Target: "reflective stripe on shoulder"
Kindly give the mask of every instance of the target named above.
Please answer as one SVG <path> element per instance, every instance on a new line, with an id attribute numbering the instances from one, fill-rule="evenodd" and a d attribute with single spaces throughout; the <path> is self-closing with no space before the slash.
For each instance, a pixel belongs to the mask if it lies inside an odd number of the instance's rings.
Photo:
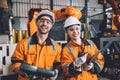
<path id="1" fill-rule="evenodd" d="M 93 49 L 94 45 L 93 47 L 93 42 L 91 40 L 87 40 L 90 45 L 90 48 Z"/>
<path id="2" fill-rule="evenodd" d="M 53 39 L 49 39 L 51 40 L 53 50 L 57 50 L 56 49 L 55 41 Z M 31 37 L 28 37 L 28 48 L 31 49 L 32 49 L 32 45 L 30 44 L 31 40 Z"/>
<path id="3" fill-rule="evenodd" d="M 73 54 L 74 52 L 72 48 L 71 48 L 69 44 L 66 45 L 66 46 L 70 52 L 71 53 Z M 90 45 L 90 48 L 93 49 L 94 48 L 93 43 L 91 40 L 87 40 Z"/>
<path id="4" fill-rule="evenodd" d="M 56 49 L 55 41 L 53 39 L 49 39 L 51 40 L 53 50 L 57 50 Z"/>
<path id="5" fill-rule="evenodd" d="M 28 49 L 32 49 L 32 45 L 30 44 L 31 38 L 32 37 L 28 37 Z"/>
<path id="6" fill-rule="evenodd" d="M 69 44 L 66 45 L 66 46 L 70 52 L 71 53 L 73 54 L 74 52 L 72 48 L 71 48 Z"/>

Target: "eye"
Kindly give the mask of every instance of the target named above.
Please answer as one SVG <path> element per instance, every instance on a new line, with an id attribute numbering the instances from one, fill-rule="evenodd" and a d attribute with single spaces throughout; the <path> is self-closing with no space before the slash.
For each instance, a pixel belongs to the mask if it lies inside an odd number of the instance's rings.
<path id="1" fill-rule="evenodd" d="M 52 24 L 52 21 L 47 19 L 39 19 L 39 22 L 42 23 L 46 22 L 48 24 Z"/>
<path id="2" fill-rule="evenodd" d="M 70 31 L 74 31 L 74 28 L 69 28 Z"/>
<path id="3" fill-rule="evenodd" d="M 49 24 L 53 23 L 51 22 L 53 21 L 47 20 L 45 21 Z"/>
<path id="4" fill-rule="evenodd" d="M 79 30 L 81 28 L 76 28 L 76 30 Z"/>

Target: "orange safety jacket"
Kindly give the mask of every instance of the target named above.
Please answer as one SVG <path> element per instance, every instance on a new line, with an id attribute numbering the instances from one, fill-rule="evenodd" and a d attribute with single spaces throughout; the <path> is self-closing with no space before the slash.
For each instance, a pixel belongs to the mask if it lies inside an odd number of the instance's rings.
<path id="1" fill-rule="evenodd" d="M 60 62 L 61 52 L 61 46 L 57 43 L 52 40 L 51 39 L 49 35 L 48 37 L 44 43 L 44 45 L 40 45 L 38 42 L 38 39 L 36 33 L 29 39 L 24 39 L 22 40 L 18 43 L 14 52 L 11 59 L 12 59 L 16 60 L 16 63 L 14 60 L 14 63 L 12 63 L 12 70 L 14 71 L 15 69 L 20 67 L 21 63 L 19 62 L 17 62 L 18 60 L 23 61 L 27 63 L 35 66 L 39 68 L 49 68 L 53 67 L 53 63 L 56 62 Z M 30 80 L 27 78 L 23 78 L 23 77 L 19 75 L 18 78 L 18 80 Z"/>
<path id="2" fill-rule="evenodd" d="M 79 50 L 81 53 L 82 48 L 84 48 L 84 52 L 82 53 L 86 53 L 86 52 L 88 53 L 87 60 L 87 61 L 92 58 L 95 53 L 99 51 L 98 50 L 95 44 L 90 40 L 82 40 L 82 45 L 81 47 L 70 40 L 68 44 L 63 48 L 61 59 L 61 64 L 63 68 L 63 71 L 64 75 L 67 75 L 63 78 L 66 80 L 98 80 L 97 75 L 95 73 L 88 71 L 83 71 L 77 75 L 75 76 L 71 76 L 71 74 L 68 70 L 70 64 L 74 62 L 76 57 L 77 57 Z M 98 55 L 94 60 L 99 66 L 101 70 L 103 69 L 104 65 L 104 61 L 102 53 L 99 53 Z"/>

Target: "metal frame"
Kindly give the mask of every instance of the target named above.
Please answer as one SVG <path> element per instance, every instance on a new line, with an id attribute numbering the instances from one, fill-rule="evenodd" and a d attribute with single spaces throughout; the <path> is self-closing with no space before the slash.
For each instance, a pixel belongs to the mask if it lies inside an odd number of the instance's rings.
<path id="1" fill-rule="evenodd" d="M 100 38 L 100 49 L 102 49 L 106 44 L 107 46 L 105 47 L 109 47 L 112 43 L 116 41 L 120 41 L 120 37 L 104 37 Z M 104 46 L 104 42 L 108 42 L 105 44 Z"/>

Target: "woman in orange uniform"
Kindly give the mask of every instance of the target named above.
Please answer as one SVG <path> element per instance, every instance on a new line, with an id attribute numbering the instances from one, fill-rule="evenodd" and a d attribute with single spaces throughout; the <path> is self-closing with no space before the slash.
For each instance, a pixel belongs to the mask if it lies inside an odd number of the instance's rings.
<path id="1" fill-rule="evenodd" d="M 65 80 L 98 80 L 97 74 L 101 72 L 104 66 L 104 61 L 102 53 L 99 52 L 99 51 L 95 44 L 90 40 L 85 40 L 80 37 L 81 33 L 80 30 L 81 32 L 81 24 L 79 20 L 74 17 L 70 16 L 70 17 L 66 19 L 64 26 L 65 31 L 68 35 L 68 36 L 70 39 L 68 43 L 63 49 L 62 54 L 61 61 L 63 72 L 65 76 Z M 98 51 L 99 53 L 99 54 L 95 56 L 95 58 L 94 59 L 90 61 L 91 57 L 92 59 L 94 54 L 95 55 Z"/>
<path id="2" fill-rule="evenodd" d="M 61 52 L 61 46 L 53 40 L 51 36 L 49 35 L 49 31 L 50 31 L 55 21 L 54 13 L 51 12 L 47 10 L 44 10 L 40 11 L 40 12 L 36 18 L 37 32 L 36 32 L 30 37 L 26 39 L 21 40 L 17 45 L 15 50 L 12 56 L 12 70 L 18 74 L 19 74 L 18 79 L 19 80 L 30 80 L 30 77 L 28 77 L 28 73 L 26 77 L 26 72 L 20 70 L 20 67 L 23 62 L 24 62 L 30 65 L 34 66 L 38 68 L 46 69 L 50 69 L 53 68 L 53 64 L 56 62 L 60 62 Z M 38 79 L 43 80 L 56 79 L 55 78 L 57 77 L 57 73 L 53 76 L 47 77 L 47 79 L 46 79 L 45 75 L 42 74 L 42 73 L 38 73 L 40 74 Z"/>

